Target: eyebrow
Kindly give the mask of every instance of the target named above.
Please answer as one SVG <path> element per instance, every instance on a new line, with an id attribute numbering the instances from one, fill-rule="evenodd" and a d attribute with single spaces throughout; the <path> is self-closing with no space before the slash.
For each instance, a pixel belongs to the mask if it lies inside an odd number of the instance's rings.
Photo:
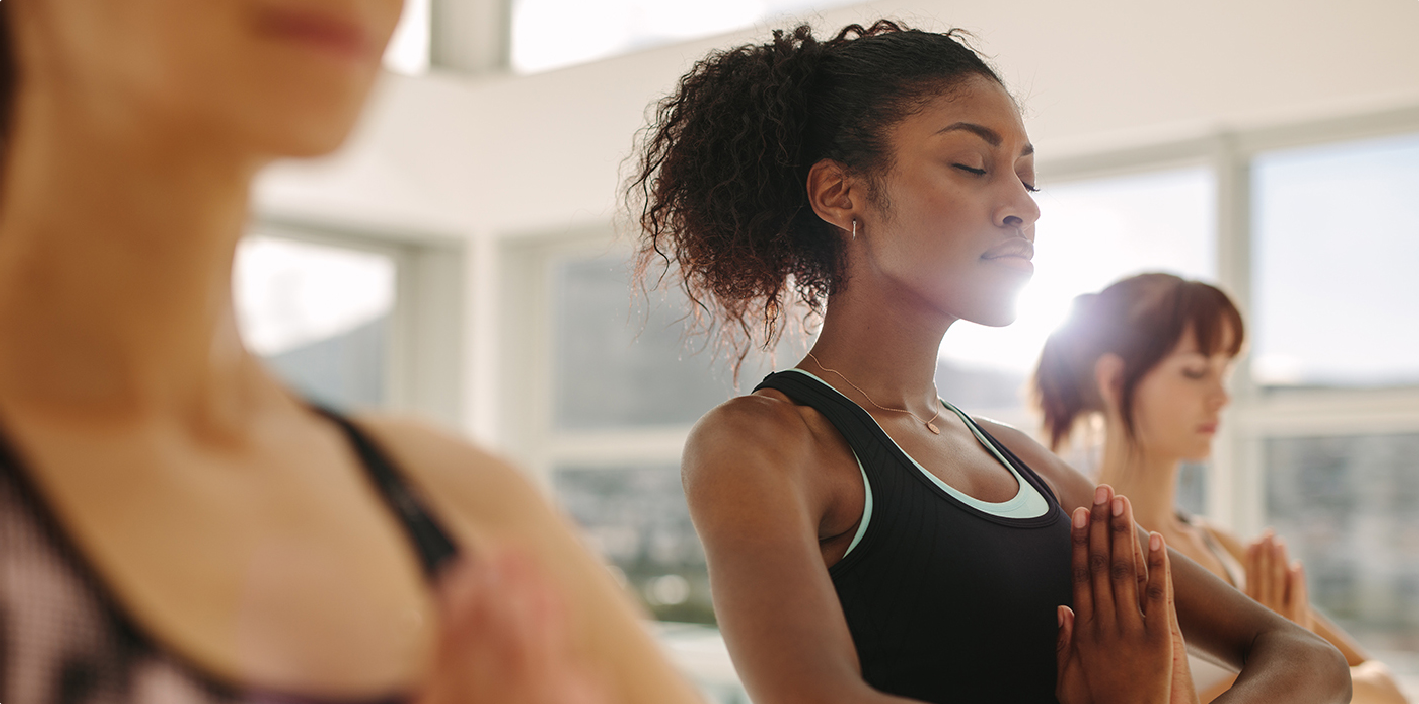
<path id="1" fill-rule="evenodd" d="M 993 129 L 978 124 L 966 122 L 957 122 L 940 129 L 936 134 L 942 134 L 954 131 L 965 131 L 975 134 L 994 147 L 999 147 L 1003 142 L 1001 135 Z M 1034 153 L 1034 146 L 1029 143 L 1022 150 L 1020 156 L 1026 156 Z"/>

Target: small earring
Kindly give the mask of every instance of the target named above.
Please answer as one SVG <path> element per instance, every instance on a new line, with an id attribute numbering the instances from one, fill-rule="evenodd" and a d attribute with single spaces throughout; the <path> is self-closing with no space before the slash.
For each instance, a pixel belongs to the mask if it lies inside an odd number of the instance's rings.
<path id="1" fill-rule="evenodd" d="M 852 221 L 852 239 L 855 240 L 857 232 L 857 223 L 854 217 Z"/>

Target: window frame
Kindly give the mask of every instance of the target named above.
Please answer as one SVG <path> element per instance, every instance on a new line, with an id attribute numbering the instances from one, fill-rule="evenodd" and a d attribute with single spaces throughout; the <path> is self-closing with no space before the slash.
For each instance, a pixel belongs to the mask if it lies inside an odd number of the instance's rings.
<path id="1" fill-rule="evenodd" d="M 257 216 L 247 228 L 246 234 L 279 238 L 312 245 L 372 253 L 388 257 L 395 266 L 395 295 L 386 334 L 387 361 L 384 382 L 385 403 L 372 411 L 421 414 L 456 427 L 462 420 L 461 386 L 463 341 L 457 331 L 462 329 L 463 248 L 456 239 L 435 236 L 402 234 L 270 216 Z"/>

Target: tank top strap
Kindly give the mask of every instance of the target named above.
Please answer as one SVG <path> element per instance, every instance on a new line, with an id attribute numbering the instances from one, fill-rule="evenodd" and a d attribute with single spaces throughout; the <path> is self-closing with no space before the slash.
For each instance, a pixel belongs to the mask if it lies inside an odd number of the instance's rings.
<path id="1" fill-rule="evenodd" d="M 817 376 L 803 370 L 794 368 L 769 374 L 755 387 L 755 391 L 766 388 L 777 390 L 799 404 L 810 407 L 822 414 L 844 437 L 854 452 L 861 457 L 873 454 L 872 450 L 882 445 L 880 426 L 860 407 Z"/>
<path id="2" fill-rule="evenodd" d="M 405 480 L 384 451 L 377 443 L 343 415 L 328 408 L 314 406 L 316 411 L 333 422 L 339 427 L 354 450 L 366 475 L 395 514 L 417 553 L 426 576 L 431 580 L 459 554 L 459 550 L 447 531 L 426 507 L 426 503 L 417 490 Z"/>

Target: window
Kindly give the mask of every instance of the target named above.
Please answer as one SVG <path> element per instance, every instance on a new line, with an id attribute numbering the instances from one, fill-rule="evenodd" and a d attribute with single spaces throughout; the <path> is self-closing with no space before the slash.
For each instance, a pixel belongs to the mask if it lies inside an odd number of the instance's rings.
<path id="1" fill-rule="evenodd" d="M 1329 616 L 1400 673 L 1413 666 L 1419 647 L 1419 510 L 1419 472 L 1415 471 L 1415 457 L 1419 457 L 1419 433 L 1273 438 L 1265 443 L 1267 519 L 1287 541 L 1291 554 L 1305 563 L 1311 599 Z"/>
<path id="2" fill-rule="evenodd" d="M 383 59 L 384 65 L 388 70 L 407 75 L 417 75 L 428 71 L 430 60 L 431 25 L 431 0 L 405 0 L 401 18 L 387 47 Z"/>
<path id="3" fill-rule="evenodd" d="M 521 73 L 538 72 L 582 63 L 659 45 L 722 33 L 750 26 L 769 17 L 790 13 L 807 13 L 849 3 L 856 0 L 723 0 L 711 3 L 676 0 L 512 0 L 511 61 L 514 70 Z"/>
<path id="4" fill-rule="evenodd" d="M 1032 429 L 1034 422 L 1026 411 L 1022 391 L 1048 335 L 1067 318 L 1074 296 L 1095 291 L 1127 275 L 1149 271 L 1167 271 L 1185 276 L 1211 279 L 1215 271 L 1215 179 L 1210 170 L 1201 167 L 1075 182 L 1048 187 L 1035 196 L 1043 214 L 1036 227 L 1035 275 L 1017 299 L 1018 320 L 1006 328 L 991 328 L 964 322 L 955 323 L 942 342 L 937 378 L 942 397 L 971 412 L 982 413 Z"/>
<path id="5" fill-rule="evenodd" d="M 1255 351 L 1252 374 L 1260 384 L 1271 386 L 1371 386 L 1419 383 L 1419 277 L 1414 276 L 1419 252 L 1419 134 L 1384 139 L 1264 153 L 1254 163 L 1254 267 Z"/>
<path id="6" fill-rule="evenodd" d="M 234 284 L 239 326 L 247 345 L 300 393 L 317 402 L 340 408 L 385 406 L 387 399 L 390 318 L 395 304 L 396 266 L 392 256 L 255 234 L 240 243 L 235 270 Z"/>

